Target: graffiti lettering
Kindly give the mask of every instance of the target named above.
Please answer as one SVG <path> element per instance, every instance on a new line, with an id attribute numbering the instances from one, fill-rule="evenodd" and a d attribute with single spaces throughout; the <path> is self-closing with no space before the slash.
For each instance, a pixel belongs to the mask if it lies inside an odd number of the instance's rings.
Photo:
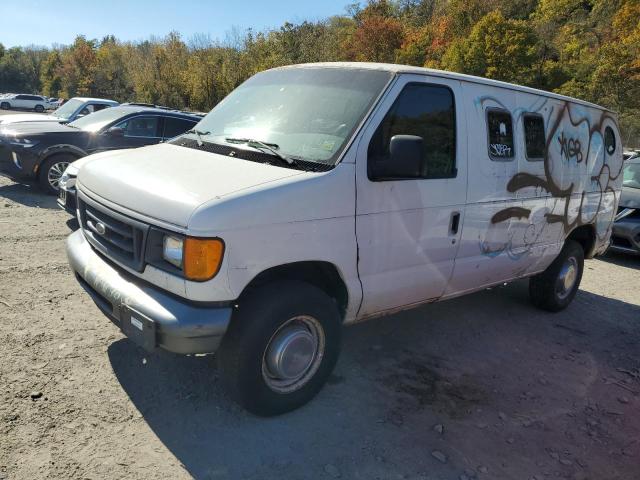
<path id="1" fill-rule="evenodd" d="M 502 144 L 490 144 L 490 152 L 492 156 L 499 157 L 511 157 L 511 153 L 512 149 L 508 145 Z"/>
<path id="2" fill-rule="evenodd" d="M 561 157 L 563 157 L 567 160 L 575 159 L 577 163 L 581 163 L 583 160 L 583 156 L 581 148 L 581 144 L 580 139 L 566 138 L 563 131 L 557 139 L 560 144 L 561 153 Z"/>

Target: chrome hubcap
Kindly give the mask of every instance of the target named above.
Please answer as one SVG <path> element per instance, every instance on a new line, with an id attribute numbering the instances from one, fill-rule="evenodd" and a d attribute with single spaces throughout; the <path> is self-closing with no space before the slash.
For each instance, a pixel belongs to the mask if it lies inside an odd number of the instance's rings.
<path id="1" fill-rule="evenodd" d="M 263 378 L 268 386 L 273 390 L 279 393 L 287 393 L 297 390 L 306 384 L 317 371 L 323 358 L 325 343 L 324 332 L 321 325 L 315 318 L 308 316 L 297 316 L 284 323 L 274 334 L 270 340 L 264 353 L 262 365 Z"/>
<path id="2" fill-rule="evenodd" d="M 59 187 L 59 183 L 62 176 L 69 164 L 69 162 L 59 162 L 52 165 L 47 174 L 48 181 L 51 187 L 57 190 Z"/>
<path id="3" fill-rule="evenodd" d="M 577 279 L 578 269 L 577 260 L 573 257 L 569 257 L 562 267 L 556 283 L 556 291 L 559 297 L 562 299 L 566 298 L 571 292 Z"/>

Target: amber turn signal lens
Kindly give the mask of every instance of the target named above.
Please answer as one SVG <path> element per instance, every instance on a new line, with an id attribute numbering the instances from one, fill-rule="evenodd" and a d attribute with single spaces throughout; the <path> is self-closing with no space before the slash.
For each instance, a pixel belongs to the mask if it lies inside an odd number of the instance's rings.
<path id="1" fill-rule="evenodd" d="M 214 277 L 218 272 L 222 262 L 224 251 L 224 242 L 220 239 L 204 239 L 187 237 L 184 242 L 184 247 L 183 270 L 185 276 L 188 280 L 201 281 L 205 281 Z"/>

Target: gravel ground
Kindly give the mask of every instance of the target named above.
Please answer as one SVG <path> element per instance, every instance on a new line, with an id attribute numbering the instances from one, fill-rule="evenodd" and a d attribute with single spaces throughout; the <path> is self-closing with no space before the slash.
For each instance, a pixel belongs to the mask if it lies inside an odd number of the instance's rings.
<path id="1" fill-rule="evenodd" d="M 0 479 L 198 478 L 203 479 L 339 478 L 358 479 L 630 479 L 640 479 L 640 360 L 637 353 L 640 336 L 640 258 L 614 256 L 588 261 L 581 289 L 570 309 L 556 315 L 535 310 L 528 302 L 526 282 L 521 282 L 346 328 L 342 355 L 331 381 L 311 404 L 293 413 L 273 419 L 254 418 L 232 403 L 219 385 L 214 357 L 180 357 L 165 353 L 148 355 L 126 339 L 97 309 L 75 281 L 66 264 L 64 241 L 76 222 L 33 187 L 0 177 Z"/>

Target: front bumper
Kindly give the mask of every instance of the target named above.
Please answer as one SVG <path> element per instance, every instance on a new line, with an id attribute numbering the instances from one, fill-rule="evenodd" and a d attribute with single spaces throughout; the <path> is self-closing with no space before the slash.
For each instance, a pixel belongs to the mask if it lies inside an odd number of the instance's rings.
<path id="1" fill-rule="evenodd" d="M 38 161 L 36 156 L 27 149 L 21 148 L 13 148 L 7 143 L 3 143 L 0 139 L 0 173 L 1 173 L 11 178 L 18 179 L 33 178 L 36 174 L 36 168 Z"/>
<path id="2" fill-rule="evenodd" d="M 614 222 L 612 229 L 611 244 L 609 250 L 626 253 L 640 254 L 640 218 L 634 216 L 632 217 L 626 217 Z"/>
<path id="3" fill-rule="evenodd" d="M 133 341 L 150 351 L 158 347 L 172 352 L 184 354 L 213 353 L 217 350 L 230 322 L 232 311 L 232 306 L 203 306 L 178 298 L 124 273 L 98 255 L 86 240 L 80 229 L 68 237 L 66 246 L 68 261 L 78 280 L 93 299 L 97 306 Z"/>

